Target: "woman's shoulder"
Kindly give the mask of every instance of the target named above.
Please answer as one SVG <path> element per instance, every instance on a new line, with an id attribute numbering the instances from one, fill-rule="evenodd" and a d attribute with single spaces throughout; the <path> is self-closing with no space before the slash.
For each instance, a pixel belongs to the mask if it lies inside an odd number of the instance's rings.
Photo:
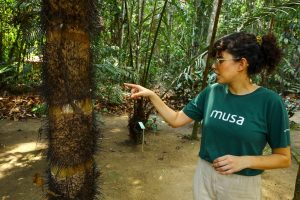
<path id="1" fill-rule="evenodd" d="M 224 90 L 225 89 L 226 89 L 224 85 L 217 83 L 213 83 L 215 84 L 211 84 L 209 85 L 200 92 L 200 94 L 204 94 L 205 95 L 211 93 L 212 91 L 215 92 L 223 92 Z"/>
<path id="2" fill-rule="evenodd" d="M 271 89 L 267 88 L 263 86 L 260 86 L 261 91 L 265 94 L 273 97 L 280 97 L 281 99 L 281 96 L 275 91 Z"/>
<path id="3" fill-rule="evenodd" d="M 227 88 L 227 86 L 223 84 L 217 83 L 213 83 L 215 84 L 208 85 L 206 88 L 206 89 L 211 90 L 223 90 Z"/>
<path id="4" fill-rule="evenodd" d="M 258 89 L 260 89 L 260 92 L 266 100 L 271 101 L 281 101 L 283 100 L 281 96 L 275 91 L 265 87 L 262 86 Z"/>

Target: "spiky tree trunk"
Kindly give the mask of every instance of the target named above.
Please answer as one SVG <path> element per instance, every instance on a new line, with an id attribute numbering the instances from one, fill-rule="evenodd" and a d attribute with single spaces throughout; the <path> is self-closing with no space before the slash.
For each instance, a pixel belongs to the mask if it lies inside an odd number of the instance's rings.
<path id="1" fill-rule="evenodd" d="M 128 121 L 129 134 L 130 140 L 135 144 L 140 144 L 142 141 L 142 130 L 139 125 L 138 122 L 142 122 L 145 124 L 148 118 L 146 115 L 144 107 L 144 101 L 143 99 L 139 99 L 134 102 L 133 109 L 132 113 L 129 114 L 129 123 Z"/>
<path id="2" fill-rule="evenodd" d="M 46 34 L 46 41 L 43 59 L 43 72 L 45 97 L 48 105 L 48 151 L 47 158 L 49 163 L 48 168 L 48 199 L 53 200 L 79 200 L 96 199 L 96 179 L 99 174 L 93 156 L 96 149 L 98 131 L 93 111 L 91 96 L 92 90 L 92 62 L 91 49 L 92 33 L 95 33 L 98 18 L 96 4 L 96 0 L 42 0 L 42 15 L 43 23 Z"/>

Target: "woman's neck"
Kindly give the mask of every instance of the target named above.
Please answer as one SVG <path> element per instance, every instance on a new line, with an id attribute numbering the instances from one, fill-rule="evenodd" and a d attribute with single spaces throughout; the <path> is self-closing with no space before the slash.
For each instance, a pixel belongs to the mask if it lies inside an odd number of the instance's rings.
<path id="1" fill-rule="evenodd" d="M 240 81 L 233 83 L 228 84 L 228 88 L 232 94 L 239 95 L 245 95 L 254 92 L 259 86 L 255 84 L 252 83 L 251 79 L 246 79 L 248 80 Z"/>

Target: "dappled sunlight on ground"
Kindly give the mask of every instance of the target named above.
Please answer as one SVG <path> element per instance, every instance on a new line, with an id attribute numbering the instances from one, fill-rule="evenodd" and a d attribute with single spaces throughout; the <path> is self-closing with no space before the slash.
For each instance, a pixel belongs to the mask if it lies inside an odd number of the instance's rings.
<path id="1" fill-rule="evenodd" d="M 0 179 L 1 179 L 10 174 L 10 170 L 14 169 L 15 168 L 21 168 L 30 166 L 35 162 L 42 159 L 42 150 L 46 148 L 46 144 L 42 143 L 30 142 L 26 143 L 17 144 L 13 149 L 12 149 L 5 152 L 1 152 L 0 155 Z"/>
<path id="2" fill-rule="evenodd" d="M 192 200 L 192 180 L 198 159 L 199 141 L 191 141 L 184 138 L 183 136 L 190 134 L 193 126 L 192 124 L 181 128 L 175 129 L 169 127 L 162 120 L 158 118 L 158 131 L 154 134 L 151 132 L 145 132 L 145 137 L 144 152 L 142 152 L 141 144 L 136 146 L 128 143 L 128 116 L 102 116 L 101 137 L 98 142 L 100 149 L 95 156 L 95 160 L 101 172 L 101 177 L 99 181 L 99 185 L 101 189 L 101 198 L 107 200 L 162 200 L 166 199 L 179 200 Z M 40 174 L 45 180 L 47 176 L 45 172 L 48 164 L 46 158 L 46 140 L 38 141 L 38 130 L 41 124 L 39 120 L 28 120 L 24 122 L 13 122 L 8 120 L 0 121 L 0 200 L 40 200 L 45 199 L 44 191 L 33 183 L 33 178 L 36 174 Z M 287 169 L 267 170 L 263 175 L 263 200 L 291 200 L 293 193 L 296 175 L 298 167 L 297 163 L 293 159 L 293 165 Z M 300 134 L 293 134 L 296 136 Z"/>
<path id="3" fill-rule="evenodd" d="M 13 149 L 7 152 L 8 153 L 15 153 L 20 152 L 18 153 L 23 153 L 39 150 L 44 149 L 46 148 L 46 144 L 34 142 L 27 142 L 29 143 L 25 143 L 19 144 Z"/>
<path id="4" fill-rule="evenodd" d="M 109 131 L 115 133 L 117 132 L 119 132 L 122 131 L 118 128 L 114 128 Z"/>

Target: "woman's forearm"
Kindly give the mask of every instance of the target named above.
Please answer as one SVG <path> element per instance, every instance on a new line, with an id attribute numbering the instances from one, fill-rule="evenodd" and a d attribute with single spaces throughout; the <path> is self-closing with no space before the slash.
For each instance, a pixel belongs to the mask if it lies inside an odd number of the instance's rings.
<path id="1" fill-rule="evenodd" d="M 287 155 L 272 153 L 274 154 L 269 155 L 257 156 L 245 156 L 245 159 L 247 163 L 247 167 L 245 168 L 258 169 L 265 170 L 269 169 L 284 168 L 289 167 L 291 164 L 291 157 Z"/>
<path id="2" fill-rule="evenodd" d="M 291 164 L 291 158 L 290 147 L 285 147 L 287 148 L 276 148 L 272 149 L 272 154 L 270 155 L 254 156 L 242 156 L 226 155 L 219 157 L 213 161 L 213 166 L 215 170 L 222 174 L 226 175 L 227 174 L 231 174 L 242 170 L 247 168 L 254 169 L 266 170 L 269 169 L 284 168 L 289 167 Z"/>
<path id="3" fill-rule="evenodd" d="M 131 88 L 131 98 L 135 99 L 143 97 L 147 97 L 149 98 L 156 109 L 166 122 L 173 127 L 179 127 L 191 122 L 192 122 L 192 119 L 190 118 L 181 111 L 177 112 L 167 106 L 161 99 L 157 94 L 150 90 L 139 85 L 128 83 L 124 83 L 125 86 Z"/>
<path id="4" fill-rule="evenodd" d="M 189 118 L 181 111 L 179 112 L 175 111 L 169 107 L 162 101 L 158 95 L 153 92 L 149 97 L 149 98 L 154 106 L 158 112 L 167 123 L 174 128 L 182 126 L 192 121 L 193 120 Z"/>

